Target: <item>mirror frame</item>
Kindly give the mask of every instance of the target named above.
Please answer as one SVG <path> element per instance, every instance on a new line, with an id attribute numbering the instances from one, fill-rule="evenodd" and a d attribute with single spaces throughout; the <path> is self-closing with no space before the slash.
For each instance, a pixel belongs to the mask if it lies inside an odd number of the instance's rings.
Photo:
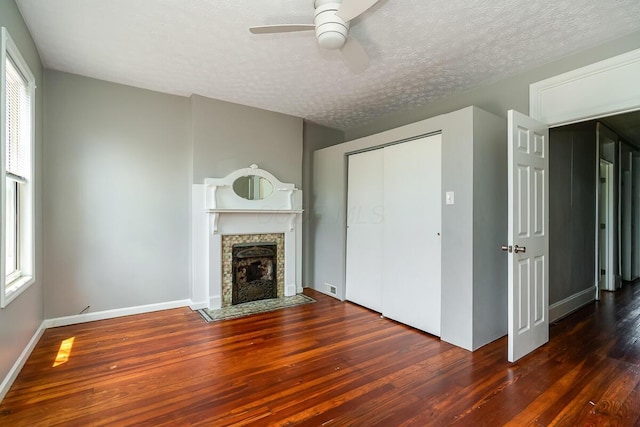
<path id="1" fill-rule="evenodd" d="M 233 191 L 237 196 L 247 200 L 255 201 L 264 200 L 272 196 L 275 188 L 272 182 L 266 177 L 256 174 L 246 174 L 235 179 L 232 184 Z M 244 180 L 247 184 L 245 188 L 237 183 L 242 183 Z M 258 187 L 256 190 L 256 183 Z"/>

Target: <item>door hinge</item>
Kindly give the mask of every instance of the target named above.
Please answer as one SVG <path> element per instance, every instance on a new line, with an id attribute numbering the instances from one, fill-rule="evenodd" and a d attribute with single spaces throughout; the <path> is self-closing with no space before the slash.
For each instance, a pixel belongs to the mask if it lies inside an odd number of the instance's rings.
<path id="1" fill-rule="evenodd" d="M 600 178 L 600 183 L 606 183 L 606 178 Z"/>
<path id="2" fill-rule="evenodd" d="M 600 225 L 600 229 L 606 229 L 606 224 L 601 223 Z"/>
<path id="3" fill-rule="evenodd" d="M 600 272 L 601 275 L 605 275 L 606 274 L 606 270 L 605 269 L 601 269 Z"/>

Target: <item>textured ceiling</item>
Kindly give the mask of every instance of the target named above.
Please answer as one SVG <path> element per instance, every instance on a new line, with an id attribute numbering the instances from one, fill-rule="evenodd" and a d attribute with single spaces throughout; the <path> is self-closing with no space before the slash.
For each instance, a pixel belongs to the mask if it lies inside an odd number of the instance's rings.
<path id="1" fill-rule="evenodd" d="M 45 67 L 114 82 L 185 96 L 195 94 L 293 115 L 335 128 L 346 129 L 366 124 L 385 114 L 420 106 L 447 95 L 503 78 L 640 29 L 640 0 L 383 0 L 352 23 L 350 34 L 358 39 L 370 55 L 372 65 L 362 74 L 353 74 L 345 66 L 339 52 L 323 50 L 317 46 L 312 32 L 265 35 L 251 35 L 247 27 L 268 24 L 293 23 L 312 23 L 313 0 L 16 0 L 36 42 Z"/>

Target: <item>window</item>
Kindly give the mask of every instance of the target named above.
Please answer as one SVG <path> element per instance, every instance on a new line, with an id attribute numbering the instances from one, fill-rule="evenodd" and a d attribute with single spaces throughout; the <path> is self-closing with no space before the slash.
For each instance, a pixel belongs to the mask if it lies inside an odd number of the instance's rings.
<path id="1" fill-rule="evenodd" d="M 4 256 L 0 258 L 0 307 L 4 307 L 34 282 L 34 264 L 33 155 L 34 140 L 33 136 L 35 79 L 5 28 L 2 28 L 2 46 L 0 70 L 1 94 L 0 132 L 2 160 L 0 164 L 0 172 L 4 183 L 1 187 L 2 220 L 1 237 Z"/>

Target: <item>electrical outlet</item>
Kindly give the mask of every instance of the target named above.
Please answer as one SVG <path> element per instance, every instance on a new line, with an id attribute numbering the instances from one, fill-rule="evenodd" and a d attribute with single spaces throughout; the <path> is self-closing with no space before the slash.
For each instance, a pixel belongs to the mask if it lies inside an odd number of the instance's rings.
<path id="1" fill-rule="evenodd" d="M 326 289 L 329 293 L 333 295 L 337 295 L 337 290 L 336 286 L 333 285 L 328 283 L 325 283 Z"/>

